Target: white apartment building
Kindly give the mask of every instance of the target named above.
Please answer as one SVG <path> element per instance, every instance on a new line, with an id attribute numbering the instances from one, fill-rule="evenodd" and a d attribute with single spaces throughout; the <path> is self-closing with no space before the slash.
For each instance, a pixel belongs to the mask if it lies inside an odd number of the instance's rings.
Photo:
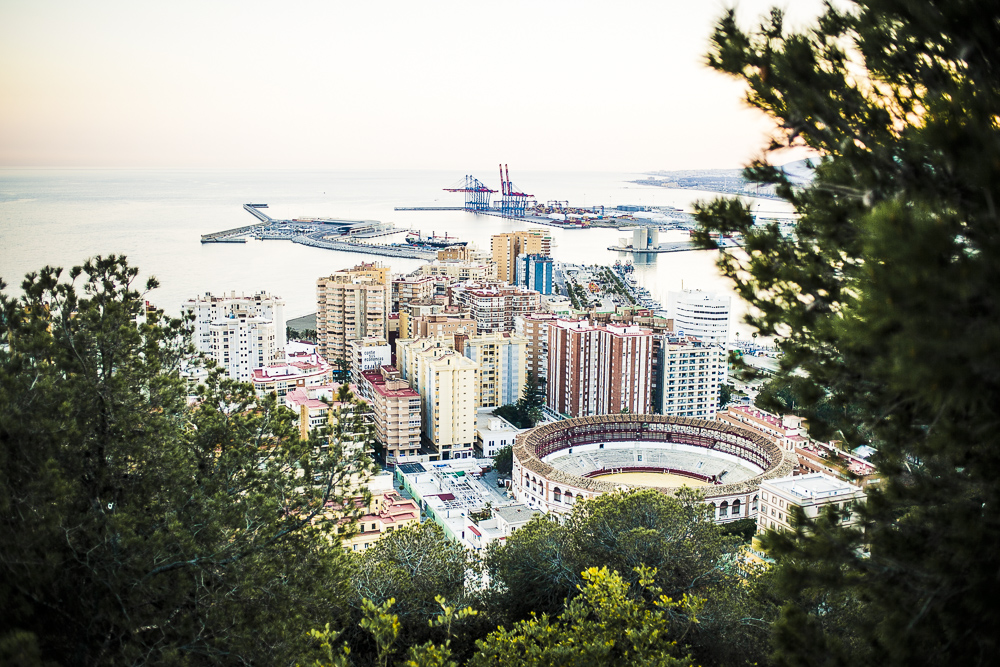
<path id="1" fill-rule="evenodd" d="M 215 296 L 209 292 L 189 300 L 182 304 L 182 314 L 193 316 L 193 342 L 198 351 L 215 358 L 213 336 L 211 327 L 213 323 L 229 319 L 231 314 L 238 312 L 249 318 L 257 318 L 261 321 L 270 321 L 273 325 L 274 346 L 276 350 L 267 363 L 281 357 L 286 343 L 285 332 L 284 301 L 266 292 L 259 292 L 249 296 L 231 291 L 229 295 Z M 220 351 L 230 351 L 229 358 L 233 358 L 233 348 L 220 348 Z M 221 364 L 220 358 L 225 355 L 220 354 L 216 360 Z"/>
<path id="2" fill-rule="evenodd" d="M 274 363 L 283 347 L 278 344 L 278 332 L 273 320 L 258 316 L 239 304 L 233 306 L 226 316 L 208 325 L 210 346 L 208 356 L 225 369 L 230 378 L 246 382 L 252 382 L 255 369 Z"/>
<path id="3" fill-rule="evenodd" d="M 698 290 L 669 291 L 667 301 L 668 310 L 674 321 L 673 328 L 675 334 L 682 336 L 692 336 L 706 343 L 727 347 L 729 340 L 729 325 L 731 305 L 731 297 Z"/>
<path id="4" fill-rule="evenodd" d="M 666 415 L 696 417 L 714 419 L 718 410 L 720 386 L 725 380 L 727 352 L 722 345 L 708 344 L 689 336 L 681 337 L 666 336 L 662 339 L 658 381 L 660 405 L 655 406 L 656 411 Z"/>
<path id="5" fill-rule="evenodd" d="M 513 446 L 516 435 L 522 431 L 506 420 L 492 414 L 492 410 L 488 408 L 477 410 L 476 455 L 480 458 L 494 458 L 499 450 L 507 446 Z"/>

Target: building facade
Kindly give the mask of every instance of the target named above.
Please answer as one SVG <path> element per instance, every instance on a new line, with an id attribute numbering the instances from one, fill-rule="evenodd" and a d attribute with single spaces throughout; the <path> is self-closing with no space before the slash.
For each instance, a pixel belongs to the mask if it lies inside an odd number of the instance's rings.
<path id="1" fill-rule="evenodd" d="M 595 325 L 585 320 L 557 320 L 550 325 L 547 394 L 547 406 L 559 413 L 573 417 L 625 412 L 649 414 L 651 406 L 651 372 L 652 332 L 635 326 Z"/>
<path id="2" fill-rule="evenodd" d="M 708 344 L 692 337 L 668 336 L 661 338 L 658 354 L 658 363 L 656 383 L 659 403 L 654 410 L 660 414 L 714 419 L 718 412 L 720 389 L 726 377 L 727 352 L 722 345 Z"/>
<path id="3" fill-rule="evenodd" d="M 213 321 L 209 326 L 210 351 L 207 355 L 225 369 L 230 378 L 246 382 L 252 381 L 255 369 L 273 364 L 283 353 L 278 344 L 278 332 L 273 320 L 256 315 L 242 305 L 234 305 L 226 317 Z"/>
<path id="4" fill-rule="evenodd" d="M 729 342 L 729 324 L 731 304 L 731 297 L 698 290 L 668 291 L 668 310 L 674 321 L 673 326 L 674 332 L 678 335 L 695 337 L 705 343 L 727 347 Z"/>
<path id="5" fill-rule="evenodd" d="M 556 315 L 549 313 L 536 313 L 515 317 L 514 333 L 526 339 L 526 373 L 530 373 L 535 380 L 536 384 L 546 384 L 548 376 L 548 333 L 550 325 L 557 319 Z"/>
<path id="6" fill-rule="evenodd" d="M 423 301 L 433 299 L 436 291 L 436 286 L 440 279 L 430 275 L 418 275 L 416 276 L 406 276 L 392 280 L 391 306 L 392 312 L 399 312 L 401 304 L 409 303 L 413 301 Z"/>
<path id="7" fill-rule="evenodd" d="M 516 260 L 515 284 L 522 285 L 543 295 L 550 295 L 553 291 L 553 268 L 554 264 L 552 258 L 541 254 L 526 254 L 518 256 Z"/>
<path id="8" fill-rule="evenodd" d="M 491 333 L 472 336 L 463 340 L 463 354 L 479 364 L 479 371 L 476 398 L 476 408 L 492 408 L 515 403 L 520 397 L 526 378 L 526 339 L 515 334 L 505 333 Z"/>
<path id="9" fill-rule="evenodd" d="M 537 312 L 540 307 L 540 296 L 538 292 L 522 287 L 515 287 L 495 282 L 491 283 L 461 283 L 451 287 L 451 304 L 468 310 L 471 317 L 476 320 L 478 332 L 483 333 L 513 331 L 515 318 Z"/>
<path id="10" fill-rule="evenodd" d="M 410 385 L 420 394 L 422 409 L 422 427 L 425 440 L 436 452 L 440 460 L 472 458 L 475 442 L 476 410 L 475 396 L 478 383 L 479 364 L 451 349 L 442 347 L 428 349 L 417 353 L 415 385 Z"/>
<path id="11" fill-rule="evenodd" d="M 362 375 L 362 385 L 366 385 L 364 391 L 370 395 L 376 438 L 384 450 L 385 464 L 389 466 L 416 460 L 420 447 L 421 421 L 421 402 L 419 393 L 410 387 L 408 383 L 402 379 L 397 369 L 391 366 L 383 366 L 382 368 L 364 371 Z"/>
<path id="12" fill-rule="evenodd" d="M 348 346 L 350 353 L 350 377 L 352 382 L 360 386 L 362 373 L 369 370 L 377 369 L 385 365 L 391 364 L 391 349 L 386 338 L 374 337 L 368 337 L 348 342 Z M 369 396 L 362 396 L 367 400 Z"/>
<path id="13" fill-rule="evenodd" d="M 372 336 L 382 338 L 388 338 L 387 320 L 390 309 L 391 288 L 388 282 L 388 268 L 372 264 L 362 264 L 350 269 L 343 270 L 317 280 L 317 310 L 316 323 L 320 354 L 332 364 L 340 362 L 349 366 L 348 345 L 350 341 Z"/>
<path id="14" fill-rule="evenodd" d="M 283 350 L 286 343 L 285 333 L 284 300 L 265 292 L 256 293 L 249 296 L 233 291 L 229 295 L 215 296 L 207 292 L 203 295 L 187 301 L 182 305 L 182 312 L 194 316 L 192 341 L 200 352 L 210 354 L 212 350 L 212 340 L 210 326 L 213 322 L 227 318 L 235 309 L 259 318 L 272 321 L 275 325 L 275 342 L 279 350 Z"/>
<path id="15" fill-rule="evenodd" d="M 513 445 L 516 435 L 522 431 L 503 418 L 493 415 L 491 409 L 485 408 L 477 411 L 476 456 L 480 458 L 494 458 L 499 450 Z"/>
<path id="16" fill-rule="evenodd" d="M 511 284 L 515 284 L 516 259 L 519 255 L 530 254 L 539 254 L 547 256 L 551 254 L 551 235 L 544 229 L 530 229 L 494 235 L 491 240 L 491 248 L 493 261 L 496 265 L 496 278 Z"/>
<path id="17" fill-rule="evenodd" d="M 291 389 L 320 386 L 332 382 L 332 366 L 316 353 L 300 352 L 286 354 L 284 361 L 254 369 L 252 380 L 257 395 L 262 397 L 273 392 L 279 398 L 284 397 Z"/>
<path id="18" fill-rule="evenodd" d="M 861 488 L 845 481 L 823 473 L 813 473 L 805 475 L 792 475 L 763 481 L 760 485 L 760 510 L 757 516 L 758 533 L 769 529 L 789 531 L 793 529 L 791 518 L 794 508 L 801 508 L 807 517 L 815 518 L 824 507 L 830 506 L 842 513 L 841 520 L 845 526 L 857 523 L 859 516 L 852 510 L 855 505 L 865 501 L 866 495 Z"/>
<path id="19" fill-rule="evenodd" d="M 444 261 L 438 260 L 420 266 L 415 273 L 421 276 L 431 276 L 447 278 L 457 282 L 478 281 L 497 280 L 497 266 L 491 262 L 469 261 Z"/>

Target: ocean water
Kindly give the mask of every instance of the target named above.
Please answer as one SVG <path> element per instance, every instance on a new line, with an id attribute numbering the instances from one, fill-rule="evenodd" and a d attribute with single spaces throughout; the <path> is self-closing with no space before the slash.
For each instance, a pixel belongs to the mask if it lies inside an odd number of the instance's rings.
<path id="1" fill-rule="evenodd" d="M 0 169 L 0 277 L 16 292 L 24 274 L 47 265 L 69 268 L 94 255 L 125 254 L 143 277 L 155 274 L 161 285 L 147 297 L 169 313 L 179 313 L 181 302 L 201 293 L 268 291 L 284 298 L 289 319 L 315 312 L 315 281 L 319 277 L 366 260 L 387 263 L 395 274 L 414 270 L 422 261 L 333 251 L 282 241 L 250 241 L 245 244 L 201 244 L 199 235 L 254 223 L 254 218 L 241 207 L 248 202 L 269 204 L 268 214 L 275 218 L 326 217 L 391 221 L 399 227 L 456 236 L 488 251 L 492 234 L 531 227 L 528 223 L 455 211 L 416 212 L 392 210 L 397 206 L 461 206 L 462 194 L 443 192 L 464 177 L 464 173 L 435 171 L 310 171 L 19 169 Z M 638 256 L 606 250 L 628 233 L 611 229 L 567 230 L 547 227 L 556 243 L 552 254 L 557 261 L 596 264 L 633 260 L 637 280 L 664 303 L 667 291 L 687 287 L 731 293 L 731 286 L 715 267 L 716 251 L 695 251 Z M 636 204 L 672 206 L 690 211 L 692 201 L 716 196 L 711 193 L 640 186 L 627 182 L 641 175 L 622 173 L 523 172 L 514 181 L 541 201 L 568 200 L 572 206 Z M 734 302 L 733 323 L 740 332 L 748 329 L 739 324 L 745 305 Z M 759 202 L 762 211 L 783 211 L 782 203 Z M 473 174 L 495 187 L 487 170 Z"/>

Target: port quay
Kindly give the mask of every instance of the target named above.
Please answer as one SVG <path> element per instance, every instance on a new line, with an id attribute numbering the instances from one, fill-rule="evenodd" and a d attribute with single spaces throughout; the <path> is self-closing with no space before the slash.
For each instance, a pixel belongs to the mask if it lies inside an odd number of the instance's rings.
<path id="1" fill-rule="evenodd" d="M 288 240 L 308 246 L 350 252 L 357 252 L 376 255 L 432 260 L 436 258 L 436 251 L 409 244 L 380 244 L 367 242 L 374 238 L 409 231 L 396 228 L 394 224 L 371 220 L 351 220 L 331 218 L 322 218 L 283 220 L 272 218 L 261 209 L 267 209 L 267 204 L 246 203 L 243 208 L 257 218 L 258 223 L 204 235 L 200 238 L 202 243 L 245 243 L 249 237 L 260 240 Z"/>
<path id="2" fill-rule="evenodd" d="M 464 206 L 396 206 L 395 211 L 461 211 L 519 220 L 529 224 L 571 229 L 584 229 L 592 227 L 607 227 L 640 226 L 634 231 L 633 239 L 625 238 L 608 250 L 635 253 L 661 253 L 694 250 L 695 246 L 688 240 L 659 243 L 657 225 L 638 221 L 630 214 L 643 209 L 639 207 L 621 206 L 607 212 L 604 206 L 572 207 L 565 201 L 536 202 L 533 195 L 523 192 L 510 181 L 509 172 L 502 167 L 500 171 L 502 196 L 491 203 L 491 195 L 498 192 L 469 174 L 445 191 L 464 194 Z M 431 261 L 436 258 L 439 249 L 448 245 L 449 237 L 425 239 L 412 230 L 397 227 L 390 222 L 328 218 L 275 219 L 266 214 L 267 203 L 247 203 L 242 207 L 257 220 L 253 224 L 202 235 L 201 243 L 246 243 L 248 239 L 265 240 L 287 240 L 304 245 L 333 250 Z M 387 242 L 382 237 L 408 232 L 405 242 Z M 668 229 L 691 229 L 690 222 L 673 220 Z M 739 245 L 734 241 L 726 238 L 719 245 Z M 453 245 L 465 244 L 456 238 Z M 671 213 L 682 213 L 672 208 Z"/>

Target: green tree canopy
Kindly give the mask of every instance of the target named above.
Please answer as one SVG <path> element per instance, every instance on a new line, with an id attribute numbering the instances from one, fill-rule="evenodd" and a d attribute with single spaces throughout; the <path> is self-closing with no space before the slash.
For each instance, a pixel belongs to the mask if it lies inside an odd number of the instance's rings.
<path id="1" fill-rule="evenodd" d="M 683 490 L 675 498 L 654 490 L 607 493 L 591 500 L 578 502 L 569 516 L 560 522 L 549 516 L 540 516 L 499 544 L 492 544 L 486 555 L 486 566 L 491 589 L 486 606 L 493 617 L 506 622 L 525 620 L 533 614 L 558 614 L 584 583 L 580 573 L 592 567 L 614 569 L 639 594 L 642 567 L 655 570 L 654 584 L 665 594 L 677 599 L 688 594 L 707 599 L 704 618 L 688 635 L 699 657 L 733 653 L 724 646 L 709 648 L 713 644 L 752 646 L 756 657 L 762 657 L 768 634 L 766 623 L 744 624 L 740 619 L 754 606 L 753 618 L 775 613 L 758 609 L 743 595 L 723 595 L 728 588 L 748 589 L 735 564 L 742 538 L 725 534 L 721 526 L 714 523 L 712 510 L 695 491 Z M 687 619 L 680 614 L 674 621 L 683 625 Z M 764 607 L 773 607 L 773 601 L 765 600 Z M 741 635 L 753 634 L 753 642 Z"/>
<path id="2" fill-rule="evenodd" d="M 1000 190 L 1000 4 L 970 0 L 860 0 L 827 6 L 813 27 L 791 32 L 776 9 L 753 31 L 739 27 L 731 10 L 718 23 L 708 63 L 747 83 L 747 101 L 773 118 L 777 126 L 766 152 L 744 172 L 754 182 L 776 185 L 779 195 L 793 204 L 800 217 L 790 238 L 782 236 L 776 225 L 756 220 L 744 202 L 722 199 L 698 206 L 702 243 L 712 245 L 707 232 L 741 232 L 746 251 L 721 254 L 720 266 L 754 308 L 749 319 L 763 334 L 781 335 L 783 373 L 796 376 L 795 391 L 805 406 L 834 405 L 821 419 L 851 446 L 872 443 L 884 484 L 871 492 L 864 517 L 871 557 L 861 556 L 859 535 L 805 521 L 795 535 L 771 538 L 772 551 L 787 555 L 789 589 L 816 586 L 868 604 L 869 617 L 859 627 L 874 650 L 867 656 L 844 654 L 851 665 L 869 659 L 880 664 L 987 664 L 1000 648 L 1000 511 L 1000 354 L 1000 237 L 997 215 Z M 778 630 L 783 659 L 803 665 L 818 640 L 837 642 L 820 622 L 830 605 L 790 608 Z M 790 147 L 808 148 L 816 157 L 814 178 L 808 187 L 795 187 L 783 171 L 768 164 Z"/>
<path id="3" fill-rule="evenodd" d="M 0 293 L 0 598 L 0 641 L 39 646 L 42 658 L 62 664 L 197 664 L 288 661 L 305 641 L 297 627 L 346 614 L 345 554 L 318 519 L 331 506 L 346 507 L 369 463 L 362 453 L 351 454 L 336 441 L 300 441 L 293 414 L 270 398 L 258 399 L 249 385 L 232 382 L 215 368 L 191 406 L 180 370 L 194 361 L 186 324 L 155 311 L 146 313 L 142 295 L 134 285 L 138 272 L 121 257 L 95 258 L 67 273 L 49 267 L 24 279 L 20 298 Z"/>

